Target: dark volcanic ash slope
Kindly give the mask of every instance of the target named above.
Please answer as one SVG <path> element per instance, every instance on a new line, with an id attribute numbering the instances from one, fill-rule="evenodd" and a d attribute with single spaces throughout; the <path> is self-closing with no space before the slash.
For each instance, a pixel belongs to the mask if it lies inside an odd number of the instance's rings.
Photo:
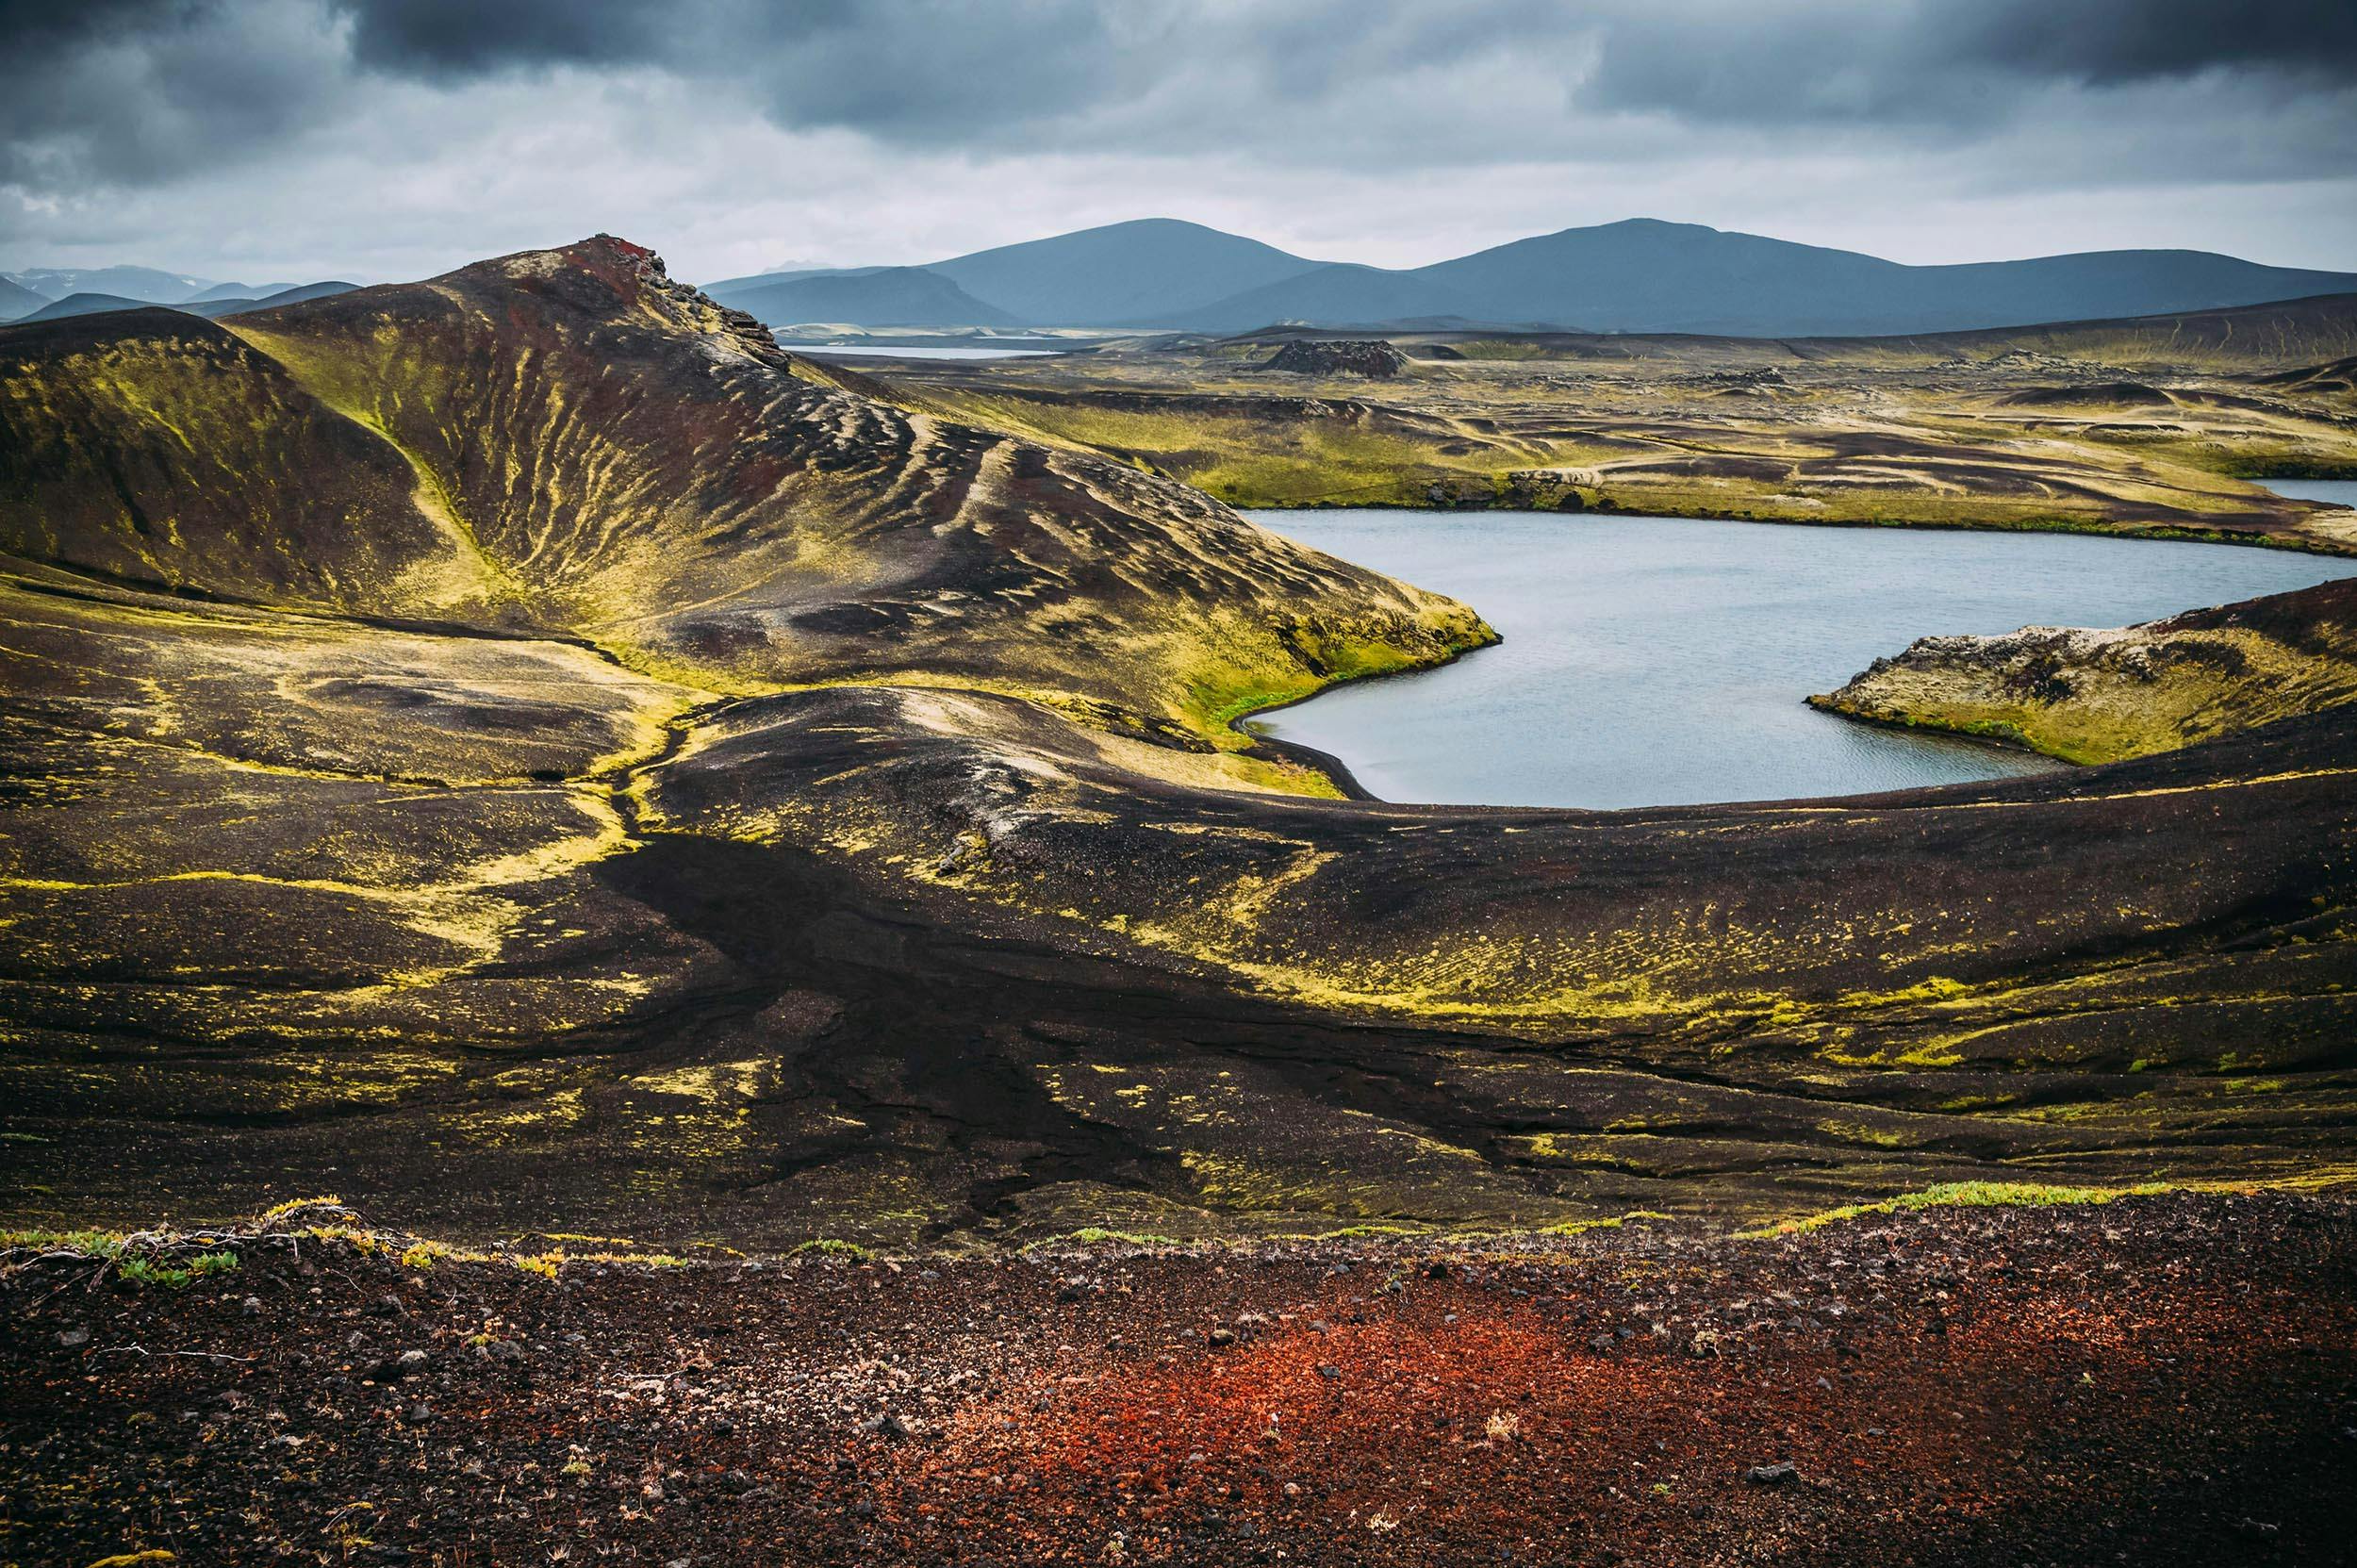
<path id="1" fill-rule="evenodd" d="M 1306 775 L 1237 748 L 1225 718 L 1342 675 L 1433 661 L 1485 635 L 1466 608 L 1285 544 L 1181 486 L 918 416 L 801 375 L 755 325 L 668 281 L 646 252 L 600 240 L 212 324 L 137 317 L 0 333 L 0 610 L 7 830 L 0 865 L 0 1176 L 10 1210 L 44 1217 L 233 1209 L 295 1191 L 343 1190 L 420 1229 L 937 1239 L 1124 1221 L 1167 1230 L 1324 1227 L 1338 1218 L 1535 1225 L 1637 1205 L 1759 1209 L 2000 1169 L 2105 1177 L 2329 1171 L 2349 1147 L 2357 731 L 2346 708 L 2135 764 L 2009 785 L 1845 801 L 1595 814 L 1393 808 L 1268 793 Z"/>
<path id="2" fill-rule="evenodd" d="M 222 327 L 188 314 L 158 307 L 14 327 L 0 337 L 0 544 L 9 554 L 103 577 L 191 588 L 221 597 L 346 612 L 437 614 L 483 602 L 486 573 L 457 531 L 420 496 L 420 478 L 394 447 L 330 409 L 274 361 Z"/>

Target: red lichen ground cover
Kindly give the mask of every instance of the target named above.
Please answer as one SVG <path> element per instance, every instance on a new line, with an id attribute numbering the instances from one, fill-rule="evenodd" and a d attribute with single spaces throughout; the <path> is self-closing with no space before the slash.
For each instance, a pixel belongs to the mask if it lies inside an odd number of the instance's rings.
<path id="1" fill-rule="evenodd" d="M 1 1284 L 0 1562 L 75 1564 L 142 1549 L 207 1561 L 849 1563 L 2324 1563 L 2357 1560 L 2357 1217 L 2346 1205 L 2278 1197 L 2172 1197 L 2081 1209 L 1933 1211 L 1755 1243 L 1669 1230 L 1481 1249 L 1308 1245 L 1237 1251 L 645 1267 L 569 1263 L 552 1282 L 495 1263 L 413 1269 L 341 1248 L 250 1249 L 238 1271 L 171 1292 L 122 1290 L 61 1266 L 14 1268 Z"/>

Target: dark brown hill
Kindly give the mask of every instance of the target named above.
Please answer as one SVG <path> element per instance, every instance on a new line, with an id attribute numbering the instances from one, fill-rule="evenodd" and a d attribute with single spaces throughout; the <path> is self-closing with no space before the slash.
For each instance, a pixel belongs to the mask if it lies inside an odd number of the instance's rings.
<path id="1" fill-rule="evenodd" d="M 223 327 L 186 313 L 157 307 L 0 330 L 0 551 L 86 572 L 255 602 L 382 614 L 437 614 L 482 601 L 464 585 L 470 556 L 420 498 L 420 480 L 397 450 L 324 404 L 275 362 Z"/>
<path id="2" fill-rule="evenodd" d="M 0 542 L 17 553 L 232 598 L 586 636 L 636 667 L 726 691 L 913 668 L 1101 701 L 1217 735 L 1229 705 L 1261 693 L 1307 692 L 1329 672 L 1428 662 L 1489 635 L 1464 608 L 1290 545 L 1188 488 L 1114 465 L 916 416 L 797 374 L 763 327 L 668 280 L 651 252 L 606 239 L 475 265 L 427 283 L 370 289 L 208 325 L 159 311 L 0 334 L 0 397 L 9 410 Z"/>

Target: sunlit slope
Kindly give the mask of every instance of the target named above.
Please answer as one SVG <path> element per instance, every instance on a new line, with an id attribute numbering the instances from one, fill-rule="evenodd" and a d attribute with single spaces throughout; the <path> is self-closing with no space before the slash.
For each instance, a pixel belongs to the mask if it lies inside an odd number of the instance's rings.
<path id="1" fill-rule="evenodd" d="M 641 668 L 724 690 L 854 678 L 931 681 L 1099 701 L 1211 734 L 1231 712 L 1311 689 L 1325 677 L 1426 663 L 1489 635 L 1466 608 L 1278 540 L 1194 490 L 1104 462 L 909 413 L 795 371 L 761 327 L 668 280 L 649 252 L 605 238 L 480 264 L 423 284 L 372 289 L 239 319 L 233 328 L 336 409 L 391 442 L 424 473 L 529 619 L 586 635 Z"/>
<path id="2" fill-rule="evenodd" d="M 1281 327 L 1218 341 L 1141 338 L 1037 359 L 869 365 L 893 402 L 930 417 L 966 421 L 1178 477 L 1236 506 L 1370 505 L 1591 511 L 1799 522 L 2086 531 L 2261 543 L 2334 553 L 2357 552 L 2348 515 L 2256 487 L 2251 476 L 2357 474 L 2349 366 L 2357 360 L 2357 296 L 2344 295 L 2226 310 L 1916 337 L 1794 338 L 1431 331 L 1390 335 L 1408 361 L 1397 377 L 1285 371 L 1274 361 L 1306 331 Z"/>
<path id="3" fill-rule="evenodd" d="M 322 404 L 272 361 L 214 322 L 161 308 L 0 330 L 0 552 L 80 570 L 259 603 L 417 616 L 487 615 L 499 577 L 448 519 L 401 454 Z"/>
<path id="4" fill-rule="evenodd" d="M 2078 763 L 2099 763 L 2146 755 L 2357 701 L 2357 577 L 2119 629 L 2032 627 L 1997 636 L 1958 635 L 1923 637 L 1894 658 L 1882 659 L 1834 693 L 1810 698 L 1814 705 L 1871 721 L 2002 737 Z"/>

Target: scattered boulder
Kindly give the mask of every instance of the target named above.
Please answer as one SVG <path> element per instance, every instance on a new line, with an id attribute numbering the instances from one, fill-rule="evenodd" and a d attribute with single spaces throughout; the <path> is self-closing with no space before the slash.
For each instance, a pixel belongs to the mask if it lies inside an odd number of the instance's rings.
<path id="1" fill-rule="evenodd" d="M 915 1435 L 915 1428 L 897 1411 L 886 1411 L 862 1424 L 863 1430 L 888 1441 L 902 1441 Z"/>

